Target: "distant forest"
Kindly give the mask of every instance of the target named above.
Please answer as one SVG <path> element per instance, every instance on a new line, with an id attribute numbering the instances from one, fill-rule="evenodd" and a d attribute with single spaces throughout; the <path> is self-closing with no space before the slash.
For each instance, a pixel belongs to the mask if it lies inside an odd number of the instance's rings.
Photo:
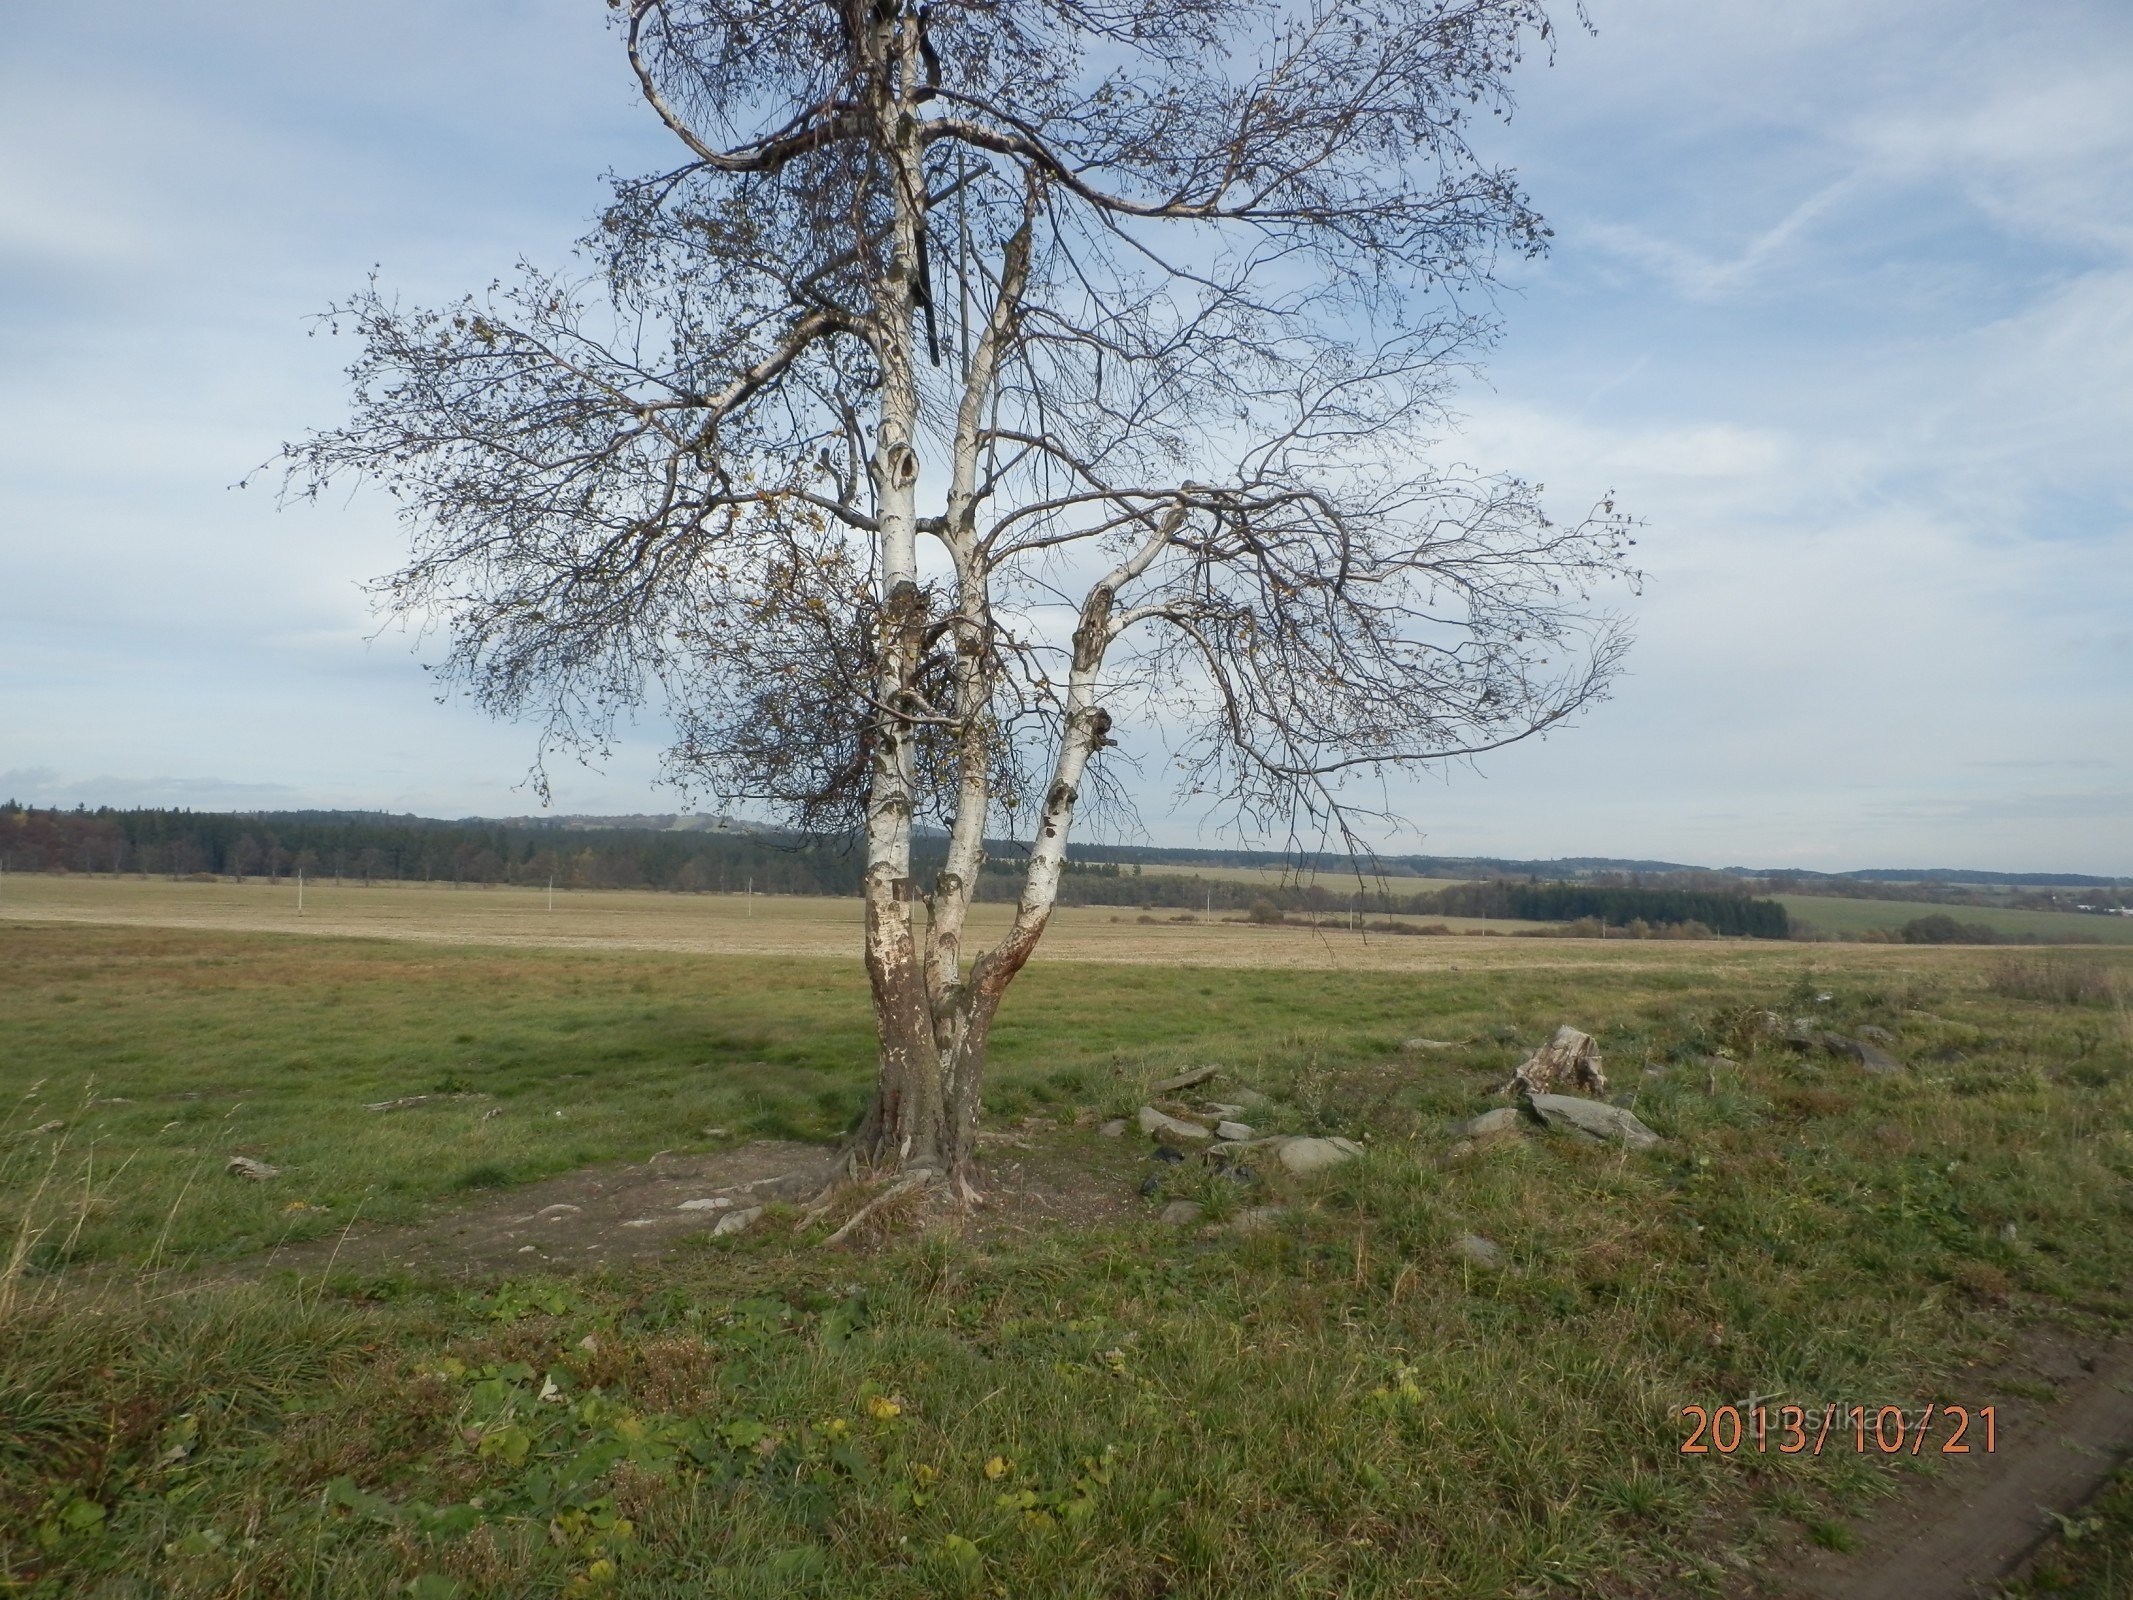
<path id="1" fill-rule="evenodd" d="M 1782 904 L 1736 892 L 1698 892 L 1676 889 L 1601 886 L 1588 884 L 1523 884 L 1501 879 L 1448 887 L 1430 897 L 1438 914 L 1558 922 L 1590 917 L 1611 926 L 1625 927 L 1639 920 L 1655 927 L 1698 923 L 1719 935 L 1782 939 L 1792 933 L 1788 915 Z"/>
<path id="2" fill-rule="evenodd" d="M 718 826 L 644 827 L 478 820 L 454 822 L 370 813 L 298 812 L 231 814 L 160 809 L 41 810 L 10 801 L 0 808 L 0 870 L 137 874 L 179 877 L 308 878 L 347 884 L 397 881 L 574 888 L 851 896 L 859 893 L 862 863 L 853 843 Z M 1498 878 L 1436 890 L 1402 891 L 1399 873 L 1358 879 L 1329 873 L 1314 882 L 1236 881 L 1177 871 L 1145 871 L 1156 851 L 1134 850 L 1135 859 L 1070 861 L 1061 888 L 1061 904 L 1202 911 L 1486 917 L 1550 922 L 1591 921 L 1615 927 L 1690 928 L 1725 935 L 1783 939 L 1790 931 L 1784 908 L 1716 875 L 1699 875 L 1693 888 L 1647 883 L 1540 883 Z M 1012 901 L 1019 889 L 1020 846 L 993 840 L 977 893 L 982 901 Z M 1270 860 L 1240 852 L 1178 852 L 1194 865 L 1268 865 Z M 914 866 L 922 880 L 939 865 L 941 844 L 921 838 Z"/>

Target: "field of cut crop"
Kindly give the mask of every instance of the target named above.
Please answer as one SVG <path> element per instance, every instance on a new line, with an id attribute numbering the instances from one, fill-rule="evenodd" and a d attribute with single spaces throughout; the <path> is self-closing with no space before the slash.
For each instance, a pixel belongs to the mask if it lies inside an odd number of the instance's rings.
<path id="1" fill-rule="evenodd" d="M 2038 1327 L 2101 1338 L 2133 1313 L 2133 954 L 1496 939 L 1328 941 L 1281 931 L 1090 922 L 1015 987 L 1001 1020 L 987 1106 L 986 1207 L 972 1224 L 892 1214 L 842 1247 L 776 1204 L 745 1232 L 649 1245 L 620 1228 L 597 1266 L 427 1274 L 380 1267 L 366 1240 L 419 1235 L 448 1260 L 458 1220 L 570 1173 L 592 1190 L 648 1158 L 716 1162 L 766 1139 L 832 1141 L 862 1107 L 871 1055 L 866 988 L 853 956 L 784 948 L 849 937 L 829 908 L 654 895 L 506 945 L 477 937 L 548 913 L 499 891 L 429 891 L 447 911 L 379 938 L 227 926 L 294 910 L 264 886 L 153 886 L 97 923 L 64 883 L 39 919 L 15 878 L 0 937 L 0 1590 L 31 1595 L 792 1596 L 1735 1595 L 1806 1546 L 1844 1547 L 1908 1458 L 1684 1457 L 1681 1405 L 1762 1396 L 1976 1399 L 1977 1371 Z M 1241 1180 L 1097 1131 L 1194 1063 L 1264 1131 L 1347 1136 L 1364 1155 L 1313 1177 L 1254 1160 Z M 1644 1152 L 1547 1135 L 1460 1136 L 1513 1066 L 1565 1021 L 1597 1035 L 1616 1094 L 1663 1142 Z M 1886 1030 L 1902 1070 L 1882 1077 L 1765 1032 L 1764 1009 L 1832 1031 Z M 1024 1203 L 1035 1178 L 1092 1204 L 1064 1222 Z M 234 1155 L 274 1169 L 263 1182 L 228 1175 Z M 656 919 L 720 916 L 711 936 Z M 732 948 L 640 948 L 707 936 Z"/>

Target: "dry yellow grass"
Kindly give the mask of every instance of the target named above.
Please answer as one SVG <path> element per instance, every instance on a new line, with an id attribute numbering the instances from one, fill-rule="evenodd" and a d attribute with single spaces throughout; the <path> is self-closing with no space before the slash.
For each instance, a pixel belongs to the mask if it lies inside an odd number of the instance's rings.
<path id="1" fill-rule="evenodd" d="M 364 937 L 479 945 L 860 958 L 860 905 L 854 899 L 558 890 L 550 911 L 545 890 L 397 884 L 369 888 L 309 885 L 301 918 L 293 885 L 73 876 L 11 875 L 0 881 L 0 919 Z M 1142 965 L 1427 972 L 1603 966 L 1618 970 L 1763 969 L 1829 960 L 1834 952 L 1761 941 L 1608 941 L 1523 937 L 1401 937 L 1210 921 L 1143 921 L 1130 909 L 1069 907 L 1058 910 L 1038 956 L 1046 962 L 1115 962 Z M 1843 964 L 1894 969 L 1950 965 L 1949 955 L 1926 947 L 1844 946 Z M 1009 907 L 983 904 L 972 912 L 973 938 L 989 939 L 1005 930 Z M 1442 919 L 1463 932 L 1480 922 Z"/>

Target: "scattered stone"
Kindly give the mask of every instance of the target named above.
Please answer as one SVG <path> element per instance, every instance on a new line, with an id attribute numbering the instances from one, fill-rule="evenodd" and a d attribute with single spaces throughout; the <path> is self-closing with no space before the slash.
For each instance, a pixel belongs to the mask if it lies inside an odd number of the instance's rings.
<path id="1" fill-rule="evenodd" d="M 631 1228 L 641 1228 L 654 1226 L 659 1219 L 648 1217 L 645 1218 L 630 1219 L 623 1222 L 621 1226 Z"/>
<path id="2" fill-rule="evenodd" d="M 1118 1138 L 1123 1136 L 1129 1125 L 1125 1118 L 1114 1118 L 1104 1123 L 1098 1131 L 1106 1138 Z"/>
<path id="3" fill-rule="evenodd" d="M 712 1237 L 718 1237 L 739 1234 L 748 1228 L 762 1215 L 765 1208 L 759 1206 L 731 1211 L 721 1217 L 712 1230 Z"/>
<path id="4" fill-rule="evenodd" d="M 1420 1037 L 1411 1037 L 1402 1040 L 1402 1049 L 1407 1051 L 1440 1050 L 1458 1048 L 1454 1042 Z"/>
<path id="5" fill-rule="evenodd" d="M 1222 1070 L 1219 1065 L 1209 1065 L 1192 1069 L 1156 1083 L 1152 1088 L 1156 1094 L 1172 1093 L 1206 1083 L 1219 1075 Z"/>
<path id="6" fill-rule="evenodd" d="M 1276 1147 L 1276 1153 L 1285 1168 L 1300 1175 L 1306 1175 L 1327 1169 L 1364 1153 L 1363 1147 L 1354 1141 L 1344 1138 L 1293 1137 L 1282 1140 Z"/>
<path id="7" fill-rule="evenodd" d="M 696 1211 L 719 1210 L 731 1207 L 733 1202 L 729 1197 L 718 1196 L 688 1200 L 681 1203 L 675 1208 L 682 1211 Z"/>
<path id="8" fill-rule="evenodd" d="M 1217 1102 L 1203 1102 L 1203 1110 L 1207 1113 L 1223 1119 L 1240 1119 L 1249 1109 L 1246 1105 Z"/>
<path id="9" fill-rule="evenodd" d="M 1161 1173 L 1150 1173 L 1137 1188 L 1142 1198 L 1152 1198 L 1161 1191 L 1163 1180 Z"/>
<path id="10" fill-rule="evenodd" d="M 519 1247 L 518 1253 L 536 1253 L 536 1246 L 530 1244 Z"/>
<path id="11" fill-rule="evenodd" d="M 1571 1083 L 1596 1095 L 1605 1095 L 1608 1086 L 1601 1070 L 1602 1058 L 1595 1042 L 1589 1035 L 1563 1024 L 1551 1041 L 1518 1068 L 1502 1092 L 1537 1096 L 1549 1093 L 1558 1080 L 1567 1078 Z"/>
<path id="12" fill-rule="evenodd" d="M 729 1136 L 730 1130 L 724 1127 L 705 1127 L 701 1133 L 701 1137 L 716 1138 Z"/>
<path id="13" fill-rule="evenodd" d="M 557 1220 L 568 1215 L 582 1214 L 583 1207 L 568 1203 L 556 1203 L 540 1209 L 535 1215 L 553 1220 Z"/>
<path id="14" fill-rule="evenodd" d="M 1227 1141 L 1246 1141 L 1254 1138 L 1254 1130 L 1247 1125 L 1239 1122 L 1225 1120 L 1218 1123 L 1214 1131 L 1216 1139 Z"/>
<path id="15" fill-rule="evenodd" d="M 596 1353 L 598 1349 L 597 1341 L 594 1335 L 589 1333 L 577 1341 L 577 1348 L 592 1353 Z"/>
<path id="16" fill-rule="evenodd" d="M 1506 1106 L 1492 1109 L 1477 1116 L 1462 1124 L 1455 1130 L 1461 1137 L 1475 1139 L 1491 1135 L 1522 1131 L 1527 1119 L 1524 1112 L 1518 1106 Z"/>
<path id="17" fill-rule="evenodd" d="M 1184 1154 L 1171 1146 L 1159 1145 L 1152 1153 L 1150 1159 L 1169 1165 L 1181 1164 L 1185 1159 Z"/>
<path id="18" fill-rule="evenodd" d="M 2002 1224 L 1999 1230 L 1999 1235 L 2002 1241 L 2011 1244 L 2016 1243 L 2018 1236 L 2018 1225 L 2011 1220 Z"/>
<path id="19" fill-rule="evenodd" d="M 1897 1041 L 1893 1033 L 1876 1025 L 1868 1024 L 1858 1028 L 1857 1033 L 1859 1038 L 1883 1047 L 1894 1047 Z"/>
<path id="20" fill-rule="evenodd" d="M 1469 1232 L 1460 1235 L 1453 1243 L 1453 1254 L 1474 1265 L 1492 1268 L 1500 1267 L 1504 1261 L 1501 1248 L 1493 1242 L 1480 1235 Z"/>
<path id="21" fill-rule="evenodd" d="M 1643 1069 L 1643 1075 L 1648 1078 L 1658 1079 L 1666 1076 L 1666 1067 L 1661 1064 L 1650 1064 Z"/>
<path id="22" fill-rule="evenodd" d="M 1279 1205 L 1265 1205 L 1245 1209 L 1233 1219 L 1232 1227 L 1239 1233 L 1253 1233 L 1266 1231 L 1279 1223 L 1286 1216 L 1286 1207 Z"/>
<path id="23" fill-rule="evenodd" d="M 245 1156 L 231 1156 L 225 1171 L 230 1175 L 256 1181 L 270 1180 L 281 1175 L 282 1169 Z"/>
<path id="24" fill-rule="evenodd" d="M 1210 1130 L 1197 1124 L 1169 1116 L 1151 1106 L 1143 1106 L 1138 1113 L 1138 1123 L 1141 1130 L 1152 1135 L 1178 1139 L 1205 1141 L 1212 1137 Z"/>
<path id="25" fill-rule="evenodd" d="M 1529 1104 L 1549 1127 L 1596 1139 L 1616 1140 L 1634 1149 L 1648 1149 L 1660 1143 L 1659 1137 L 1628 1110 L 1600 1101 L 1565 1095 L 1539 1094 L 1531 1097 Z"/>
<path id="26" fill-rule="evenodd" d="M 1168 1225 L 1179 1227 L 1189 1226 L 1197 1222 L 1203 1214 L 1203 1208 L 1199 1203 L 1188 1200 L 1175 1200 L 1165 1206 L 1159 1216 L 1159 1220 Z"/>
<path id="27" fill-rule="evenodd" d="M 1835 1033 L 1823 1033 L 1819 1040 L 1821 1047 L 1830 1054 L 1851 1058 L 1871 1075 L 1890 1075 L 1901 1071 L 1900 1062 L 1874 1044 Z"/>
<path id="28" fill-rule="evenodd" d="M 9 1136 L 8 1143 L 24 1141 L 59 1131 L 65 1127 L 64 1120 L 51 1120 L 34 1127 L 20 1131 Z"/>

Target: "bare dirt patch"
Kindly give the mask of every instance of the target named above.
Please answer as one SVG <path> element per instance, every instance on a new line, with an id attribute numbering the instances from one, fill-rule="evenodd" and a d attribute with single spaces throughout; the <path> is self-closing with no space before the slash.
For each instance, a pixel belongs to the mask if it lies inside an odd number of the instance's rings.
<path id="1" fill-rule="evenodd" d="M 357 1223 L 340 1233 L 278 1248 L 257 1261 L 264 1270 L 406 1272 L 425 1278 L 477 1279 L 538 1270 L 575 1272 L 608 1263 L 660 1256 L 684 1239 L 711 1231 L 732 1212 L 810 1192 L 822 1185 L 832 1164 L 829 1152 L 817 1146 L 787 1141 L 756 1141 L 732 1149 L 582 1170 L 498 1193 L 443 1212 L 416 1226 L 365 1228 Z M 681 1209 L 696 1200 L 725 1200 L 723 1206 Z"/>
<path id="2" fill-rule="evenodd" d="M 835 1167 L 834 1154 L 824 1147 L 789 1141 L 757 1141 L 711 1154 L 657 1155 L 647 1161 L 580 1170 L 450 1207 L 418 1225 L 367 1228 L 358 1221 L 339 1233 L 276 1248 L 249 1264 L 248 1270 L 411 1274 L 430 1279 L 480 1280 L 533 1271 L 568 1272 L 661 1257 L 686 1240 L 712 1232 L 728 1216 L 776 1201 L 801 1202 L 821 1191 Z M 979 1240 L 1115 1222 L 1136 1213 L 1135 1188 L 1146 1153 L 1143 1143 L 1060 1129 L 1040 1118 L 1025 1126 L 984 1136 L 979 1181 L 983 1202 L 962 1225 Z"/>

